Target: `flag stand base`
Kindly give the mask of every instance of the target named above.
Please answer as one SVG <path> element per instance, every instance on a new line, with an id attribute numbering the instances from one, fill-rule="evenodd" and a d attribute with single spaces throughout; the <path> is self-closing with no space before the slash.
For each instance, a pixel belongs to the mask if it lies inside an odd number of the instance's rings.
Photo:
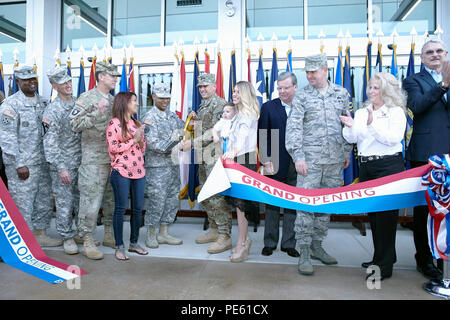
<path id="1" fill-rule="evenodd" d="M 446 299 L 450 299 L 450 280 L 446 279 L 447 280 L 432 280 L 427 283 L 423 284 L 423 289 L 427 292 L 433 295 L 441 297 Z"/>

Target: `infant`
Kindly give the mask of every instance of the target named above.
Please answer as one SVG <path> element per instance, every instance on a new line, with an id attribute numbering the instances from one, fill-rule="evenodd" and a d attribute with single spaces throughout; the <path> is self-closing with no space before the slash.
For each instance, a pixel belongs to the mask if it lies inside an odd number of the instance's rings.
<path id="1" fill-rule="evenodd" d="M 226 152 L 227 141 L 229 136 L 231 127 L 232 121 L 236 116 L 237 112 L 236 107 L 233 103 L 228 103 L 224 105 L 222 112 L 222 117 L 214 126 L 212 130 L 212 134 L 214 143 L 218 143 L 221 137 L 223 141 L 223 151 Z M 220 138 L 219 136 L 220 133 Z"/>

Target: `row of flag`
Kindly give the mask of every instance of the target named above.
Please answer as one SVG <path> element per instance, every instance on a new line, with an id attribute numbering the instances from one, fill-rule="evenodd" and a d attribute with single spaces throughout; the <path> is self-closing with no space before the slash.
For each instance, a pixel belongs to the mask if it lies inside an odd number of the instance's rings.
<path id="1" fill-rule="evenodd" d="M 128 69 L 128 73 L 127 75 L 126 63 L 126 59 L 124 59 L 122 69 L 122 75 L 120 85 L 120 92 L 126 92 L 128 91 L 135 92 L 134 60 L 131 56 Z M 77 97 L 86 91 L 85 74 L 85 67 L 83 57 L 80 60 L 80 73 L 77 90 Z M 96 85 L 95 73 L 97 58 L 93 56 L 90 71 L 88 86 L 88 90 L 93 89 Z M 9 90 L 8 97 L 18 91 L 17 84 L 15 80 L 15 75 L 13 74 L 10 78 Z M 0 60 L 0 89 L 6 96 L 4 75 L 2 62 Z M 67 71 L 70 76 L 72 76 L 71 63 L 70 58 L 67 61 Z M 61 62 L 58 57 L 55 62 L 55 66 L 61 66 Z M 14 68 L 19 67 L 19 62 L 16 60 L 14 64 Z M 108 58 L 106 62 L 112 63 L 112 58 Z M 34 69 L 37 74 L 37 67 L 34 63 Z M 54 97 L 55 94 L 52 90 L 50 96 Z M 114 90 L 112 90 L 112 94 L 114 95 Z"/>

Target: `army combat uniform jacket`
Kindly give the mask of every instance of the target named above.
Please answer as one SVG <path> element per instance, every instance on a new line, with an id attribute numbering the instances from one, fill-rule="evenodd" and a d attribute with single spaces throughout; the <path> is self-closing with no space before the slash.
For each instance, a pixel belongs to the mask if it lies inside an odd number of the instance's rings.
<path id="1" fill-rule="evenodd" d="M 110 164 L 110 158 L 108 152 L 108 146 L 106 140 L 106 131 L 109 120 L 112 119 L 112 108 L 114 97 L 110 94 L 104 95 L 96 88 L 82 94 L 77 100 L 70 116 L 72 129 L 77 132 L 81 132 L 82 164 Z M 102 114 L 97 106 L 102 99 L 106 99 L 109 104 Z"/>
<path id="2" fill-rule="evenodd" d="M 51 168 L 60 172 L 65 170 L 78 168 L 81 162 L 81 134 L 72 130 L 69 117 L 75 104 L 73 100 L 66 102 L 57 97 L 48 107 L 44 113 L 42 122 L 45 130 L 44 143 L 45 154 L 47 161 L 51 164 Z"/>
<path id="3" fill-rule="evenodd" d="M 38 165 L 46 162 L 44 154 L 43 141 L 44 129 L 42 123 L 42 118 L 44 111 L 47 107 L 48 101 L 39 95 L 35 95 L 35 99 L 26 97 L 21 90 L 6 99 L 0 108 L 1 119 L 0 132 L 0 144 L 3 154 L 3 158 L 5 165 L 15 165 L 16 169 L 24 166 L 33 165 Z"/>

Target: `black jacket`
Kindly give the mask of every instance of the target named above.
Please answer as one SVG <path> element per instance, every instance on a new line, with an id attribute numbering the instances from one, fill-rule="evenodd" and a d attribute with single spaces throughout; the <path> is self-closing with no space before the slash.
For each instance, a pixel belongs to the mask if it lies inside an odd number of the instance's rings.
<path id="1" fill-rule="evenodd" d="M 408 95 L 407 106 L 414 113 L 413 126 L 413 131 L 410 143 L 407 149 L 406 158 L 411 161 L 416 161 L 427 162 L 429 157 L 432 155 L 450 153 L 450 94 L 447 95 L 447 101 L 443 98 L 444 92 L 429 73 L 424 68 L 422 71 L 406 78 L 403 83 L 403 87 L 406 91 Z"/>

